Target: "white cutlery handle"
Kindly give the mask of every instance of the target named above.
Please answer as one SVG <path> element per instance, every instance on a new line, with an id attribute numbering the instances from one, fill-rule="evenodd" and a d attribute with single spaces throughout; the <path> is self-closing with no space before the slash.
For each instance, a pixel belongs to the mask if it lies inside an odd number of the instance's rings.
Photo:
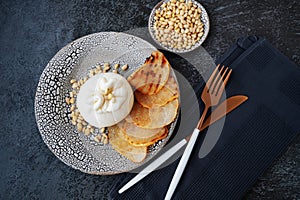
<path id="1" fill-rule="evenodd" d="M 128 189 L 136 183 L 142 179 L 157 168 L 173 155 L 187 143 L 188 142 L 184 139 L 172 147 L 164 153 L 151 163 L 132 179 L 119 190 L 118 193 L 120 194 L 127 190 Z"/>
<path id="2" fill-rule="evenodd" d="M 197 129 L 194 129 L 193 133 L 182 156 L 175 172 L 170 185 L 169 186 L 167 193 L 165 197 L 165 200 L 170 200 L 174 192 L 181 177 L 187 163 L 189 159 L 191 153 L 200 131 L 196 128 Z"/>

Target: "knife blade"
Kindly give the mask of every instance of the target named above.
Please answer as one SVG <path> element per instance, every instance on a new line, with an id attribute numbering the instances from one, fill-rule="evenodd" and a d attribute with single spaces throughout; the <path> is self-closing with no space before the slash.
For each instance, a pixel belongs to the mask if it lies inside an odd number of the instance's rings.
<path id="1" fill-rule="evenodd" d="M 249 98 L 247 97 L 242 95 L 238 95 L 229 98 L 230 100 L 226 101 L 226 100 L 221 103 L 211 114 L 206 120 L 204 124 L 203 123 L 203 127 L 208 126 L 212 123 L 220 119 L 222 117 L 220 117 L 224 111 L 225 110 L 230 111 L 236 108 L 237 107 L 236 105 L 244 102 Z M 200 148 L 198 155 L 200 159 L 206 157 L 210 152 L 213 148 L 217 142 L 221 134 L 221 131 L 214 131 L 206 135 Z"/>
<path id="2" fill-rule="evenodd" d="M 200 129 L 201 132 L 203 130 L 216 121 L 220 119 L 224 116 L 224 111 L 226 111 L 226 114 L 230 112 L 243 103 L 247 100 L 248 100 L 248 97 L 243 95 L 238 95 L 230 97 L 229 97 L 216 107 L 211 114 L 207 118 Z"/>
<path id="3" fill-rule="evenodd" d="M 164 153 L 147 166 L 132 179 L 121 188 L 119 189 L 118 193 L 120 194 L 122 193 L 138 182 L 149 174 L 161 165 L 184 146 L 184 145 L 188 143 L 192 134 L 190 134 L 190 135 L 183 139 Z M 225 100 L 219 105 L 217 107 L 205 121 L 201 127 L 200 130 L 201 131 L 203 130 L 236 108 L 243 103 L 249 98 L 247 97 L 242 95 L 238 95 L 229 98 Z"/>

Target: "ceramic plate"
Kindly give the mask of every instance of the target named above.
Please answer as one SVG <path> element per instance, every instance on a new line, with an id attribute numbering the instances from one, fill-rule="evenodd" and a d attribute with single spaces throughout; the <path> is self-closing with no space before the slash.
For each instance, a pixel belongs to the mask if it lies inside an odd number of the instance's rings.
<path id="1" fill-rule="evenodd" d="M 40 78 L 36 93 L 35 102 L 35 112 L 37 124 L 42 137 L 45 143 L 54 154 L 67 165 L 86 173 L 103 175 L 120 173 L 132 170 L 140 166 L 149 160 L 159 151 L 169 138 L 174 128 L 176 121 L 171 124 L 168 137 L 160 141 L 149 147 L 149 152 L 146 159 L 141 163 L 134 163 L 121 155 L 112 148 L 110 144 L 105 145 L 94 141 L 90 136 L 86 136 L 82 133 L 78 133 L 76 127 L 70 123 L 68 106 L 65 101 L 67 94 L 72 90 L 70 82 L 71 79 L 80 79 L 88 75 L 89 70 L 99 64 L 107 62 L 113 64 L 117 63 L 124 64 L 128 64 L 129 69 L 122 74 L 125 78 L 145 62 L 145 59 L 150 56 L 152 51 L 157 50 L 151 44 L 137 37 L 128 34 L 112 32 L 103 32 L 93 34 L 77 39 L 63 48 L 53 57 L 44 70 Z"/>
<path id="2" fill-rule="evenodd" d="M 203 24 L 203 28 L 204 30 L 203 35 L 197 43 L 192 46 L 188 49 L 179 49 L 171 48 L 170 46 L 164 45 L 159 41 L 157 40 L 155 35 L 154 24 L 155 20 L 154 19 L 155 13 L 156 11 L 161 9 L 161 5 L 166 2 L 168 2 L 171 0 L 164 0 L 160 2 L 159 2 L 153 9 L 150 15 L 148 23 L 148 28 L 151 36 L 154 41 L 159 45 L 165 49 L 172 52 L 177 53 L 184 53 L 189 52 L 195 49 L 200 46 L 204 42 L 208 35 L 210 27 L 208 14 L 203 6 L 198 2 L 194 0 L 189 0 L 199 8 L 201 9 L 201 20 Z"/>

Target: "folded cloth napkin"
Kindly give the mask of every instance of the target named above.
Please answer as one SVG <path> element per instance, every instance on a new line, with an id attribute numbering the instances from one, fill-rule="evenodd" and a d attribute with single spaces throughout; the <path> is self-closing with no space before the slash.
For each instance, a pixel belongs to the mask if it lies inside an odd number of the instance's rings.
<path id="1" fill-rule="evenodd" d="M 198 154 L 205 132 L 201 136 L 197 142 L 181 179 L 172 199 L 240 199 L 279 154 L 283 152 L 292 141 L 300 132 L 300 69 L 272 46 L 265 39 L 252 36 L 240 39 L 217 61 L 234 69 L 226 90 L 227 97 L 239 94 L 247 95 L 249 98 L 247 102 L 226 116 L 221 135 L 213 150 L 204 159 L 199 159 Z M 165 195 L 178 163 L 179 159 L 173 163 L 152 173 L 120 195 L 117 191 L 136 174 L 128 173 L 124 174 L 121 181 L 115 185 L 110 194 L 111 199 L 163 199 Z"/>

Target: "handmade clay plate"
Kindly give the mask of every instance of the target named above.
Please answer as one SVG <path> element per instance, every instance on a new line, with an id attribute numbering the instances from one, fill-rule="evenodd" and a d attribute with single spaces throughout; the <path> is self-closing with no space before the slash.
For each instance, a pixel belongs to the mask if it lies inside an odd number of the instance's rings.
<path id="1" fill-rule="evenodd" d="M 173 131 L 176 121 L 171 124 L 168 136 L 150 147 L 146 159 L 140 163 L 134 163 L 118 153 L 112 148 L 110 144 L 105 145 L 94 141 L 91 137 L 78 132 L 75 126 L 70 123 L 69 115 L 65 98 L 71 88 L 69 81 L 74 78 L 77 80 L 86 76 L 91 68 L 100 63 L 108 62 L 112 64 L 117 63 L 124 64 L 128 64 L 129 68 L 122 75 L 127 77 L 135 70 L 144 63 L 146 58 L 150 56 L 152 51 L 157 50 L 151 44 L 137 37 L 125 33 L 107 32 L 102 32 L 85 36 L 72 42 L 60 50 L 50 61 L 44 70 L 40 78 L 36 93 L 35 102 L 35 112 L 37 124 L 43 140 L 52 152 L 61 160 L 66 164 L 85 173 L 104 175 L 126 172 L 134 169 L 142 165 L 154 156 L 163 146 L 167 141 Z"/>

